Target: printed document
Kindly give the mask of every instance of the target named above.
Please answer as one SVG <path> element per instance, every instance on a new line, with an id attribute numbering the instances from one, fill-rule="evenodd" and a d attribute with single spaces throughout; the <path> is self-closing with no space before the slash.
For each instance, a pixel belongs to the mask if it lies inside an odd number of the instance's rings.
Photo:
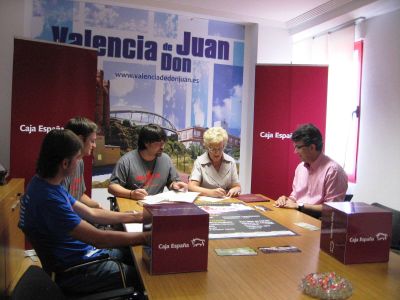
<path id="1" fill-rule="evenodd" d="M 198 192 L 188 192 L 170 191 L 166 191 L 168 192 L 160 193 L 155 195 L 147 196 L 143 199 L 145 200 L 140 200 L 139 203 L 144 204 L 155 204 L 169 202 L 182 202 L 193 203 L 196 199 L 199 194 Z"/>
<path id="2" fill-rule="evenodd" d="M 143 232 L 143 223 L 124 223 L 125 230 L 128 232 Z"/>

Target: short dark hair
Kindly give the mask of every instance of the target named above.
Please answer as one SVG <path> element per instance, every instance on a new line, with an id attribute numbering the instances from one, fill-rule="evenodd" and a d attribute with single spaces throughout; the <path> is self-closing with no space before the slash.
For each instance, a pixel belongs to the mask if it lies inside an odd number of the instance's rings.
<path id="1" fill-rule="evenodd" d="M 62 130 L 58 129 L 54 129 L 49 132 L 45 137 L 42 143 L 40 151 L 39 156 L 36 163 L 36 170 L 37 174 L 44 178 L 52 178 L 56 176 L 61 162 L 65 159 L 71 159 L 82 149 L 83 145 L 81 139 L 75 134 L 70 130 L 66 129 Z"/>
<path id="2" fill-rule="evenodd" d="M 97 126 L 94 122 L 84 117 L 74 117 L 69 120 L 65 126 L 65 129 L 68 129 L 75 133 L 77 136 L 82 135 L 84 142 L 92 133 L 97 132 L 98 127 Z"/>
<path id="3" fill-rule="evenodd" d="M 294 142 L 302 142 L 306 145 L 308 146 L 312 144 L 316 145 L 316 150 L 318 151 L 322 151 L 323 146 L 323 142 L 321 133 L 318 128 L 313 125 L 314 124 L 308 123 L 310 124 L 304 124 L 299 126 L 292 134 L 291 140 Z"/>
<path id="4" fill-rule="evenodd" d="M 166 134 L 164 130 L 158 125 L 154 124 L 149 124 L 142 127 L 139 132 L 138 141 L 138 149 L 141 150 L 147 149 L 146 148 L 145 144 L 150 143 L 162 141 L 166 142 Z"/>

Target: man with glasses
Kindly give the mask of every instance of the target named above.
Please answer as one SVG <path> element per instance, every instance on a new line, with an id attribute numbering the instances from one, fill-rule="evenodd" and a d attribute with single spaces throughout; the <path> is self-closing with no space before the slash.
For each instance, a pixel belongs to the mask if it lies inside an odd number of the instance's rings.
<path id="1" fill-rule="evenodd" d="M 235 160 L 230 156 L 223 152 L 228 140 L 227 132 L 222 127 L 212 127 L 207 130 L 203 136 L 204 145 L 207 151 L 196 159 L 189 181 L 188 187 L 190 191 L 202 193 L 201 195 L 220 198 L 225 197 L 233 197 L 240 194 L 241 188 L 238 177 Z"/>
<path id="2" fill-rule="evenodd" d="M 348 179 L 346 174 L 342 167 L 322 152 L 323 145 L 322 136 L 318 128 L 311 124 L 305 124 L 296 129 L 293 133 L 291 138 L 294 144 L 294 151 L 299 156 L 302 161 L 296 168 L 293 182 L 292 193 L 288 196 L 282 196 L 275 202 L 275 206 L 280 207 L 297 209 L 301 211 L 317 214 L 322 212 L 322 203 L 332 201 L 343 201 L 348 187 Z"/>
<path id="3" fill-rule="evenodd" d="M 139 133 L 138 142 L 138 148 L 127 153 L 119 159 L 115 167 L 111 176 L 108 191 L 115 196 L 137 200 L 143 199 L 146 195 L 154 195 L 163 192 L 165 186 L 171 189 L 178 190 L 187 189 L 187 184 L 181 181 L 179 176 L 169 156 L 163 152 L 166 140 L 166 135 L 163 129 L 159 126 L 155 124 L 149 124 L 142 127 Z"/>

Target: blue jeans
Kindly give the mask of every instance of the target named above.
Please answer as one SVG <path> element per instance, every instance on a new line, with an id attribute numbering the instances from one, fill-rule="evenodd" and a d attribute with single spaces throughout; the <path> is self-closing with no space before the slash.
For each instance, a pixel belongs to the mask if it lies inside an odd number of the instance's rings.
<path id="1" fill-rule="evenodd" d="M 112 261 L 105 261 L 107 262 L 98 263 L 72 271 L 57 274 L 56 278 L 56 282 L 66 294 L 87 294 L 121 288 L 123 287 L 120 274 L 120 270 L 116 262 Z M 120 249 L 113 249 L 105 250 L 111 258 L 115 259 L 123 263 L 122 267 L 125 274 L 126 282 L 126 286 L 133 286 L 138 291 L 142 290 L 140 280 L 132 260 L 131 254 L 128 248 L 122 248 Z"/>

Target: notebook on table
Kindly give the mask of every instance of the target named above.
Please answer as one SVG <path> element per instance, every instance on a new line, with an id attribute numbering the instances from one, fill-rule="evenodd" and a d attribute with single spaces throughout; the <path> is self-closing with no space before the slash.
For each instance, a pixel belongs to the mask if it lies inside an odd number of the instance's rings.
<path id="1" fill-rule="evenodd" d="M 247 203 L 254 202 L 269 202 L 269 200 L 257 194 L 242 194 L 236 197 L 234 197 L 242 201 Z"/>

